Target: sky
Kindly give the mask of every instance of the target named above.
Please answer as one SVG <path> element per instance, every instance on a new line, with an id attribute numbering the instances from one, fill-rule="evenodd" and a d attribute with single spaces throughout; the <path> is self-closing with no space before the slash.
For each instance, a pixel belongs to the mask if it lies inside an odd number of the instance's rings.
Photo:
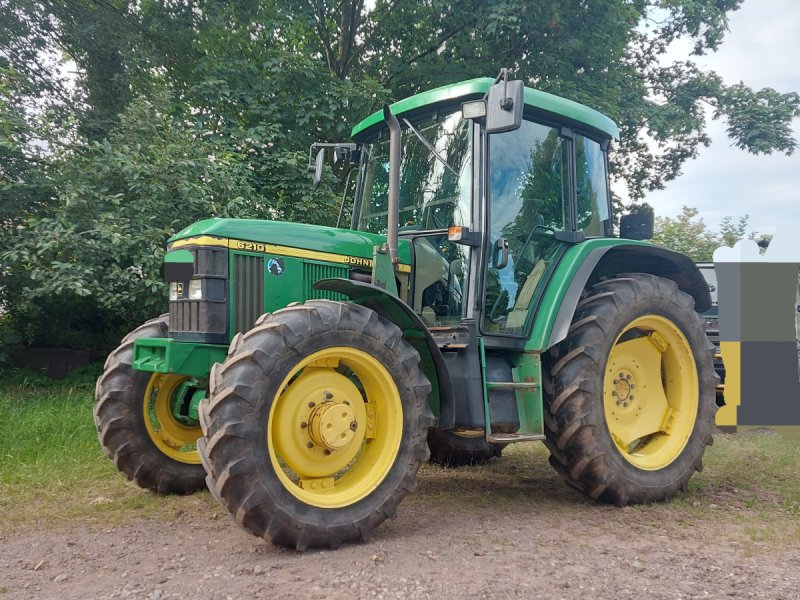
<path id="1" fill-rule="evenodd" d="M 790 157 L 780 154 L 755 156 L 735 147 L 725 134 L 725 121 L 710 121 L 709 132 L 712 142 L 709 147 L 700 149 L 699 158 L 685 163 L 682 175 L 666 185 L 666 189 L 649 193 L 645 200 L 655 208 L 656 216 L 676 216 L 684 205 L 697 208 L 705 222 L 716 231 L 722 218 L 728 215 L 734 218 L 750 215 L 749 230 L 761 233 L 774 233 L 777 226 L 794 231 L 800 231 L 800 148 Z M 753 88 L 771 87 L 781 92 L 800 91 L 800 2 L 796 0 L 745 0 L 741 9 L 730 14 L 729 32 L 717 53 L 693 59 L 701 66 L 718 72 L 729 85 L 741 81 Z M 687 58 L 688 47 L 671 48 L 671 55 L 677 59 Z M 795 138 L 800 140 L 800 119 L 794 119 Z"/>

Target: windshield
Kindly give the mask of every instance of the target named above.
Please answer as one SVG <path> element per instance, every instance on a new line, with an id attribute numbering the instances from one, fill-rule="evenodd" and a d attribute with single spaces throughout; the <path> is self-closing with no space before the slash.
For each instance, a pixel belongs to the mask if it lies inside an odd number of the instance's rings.
<path id="1" fill-rule="evenodd" d="M 428 140 L 435 152 L 431 151 L 407 124 L 401 119 L 403 129 L 400 183 L 400 232 L 446 229 L 452 225 L 469 225 L 472 170 L 469 122 L 462 119 L 460 108 L 449 111 L 432 113 L 409 121 L 419 133 Z M 389 132 L 385 130 L 373 142 L 365 145 L 366 156 L 357 204 L 355 228 L 362 231 L 385 234 L 387 229 L 389 165 Z"/>

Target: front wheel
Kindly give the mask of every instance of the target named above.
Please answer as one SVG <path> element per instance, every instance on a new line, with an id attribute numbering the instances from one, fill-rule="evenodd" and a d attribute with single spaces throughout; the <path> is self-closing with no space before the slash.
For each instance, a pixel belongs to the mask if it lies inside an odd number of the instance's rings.
<path id="1" fill-rule="evenodd" d="M 142 338 L 166 338 L 168 327 L 166 314 L 145 323 L 125 337 L 118 348 L 112 352 L 106 361 L 103 374 L 97 383 L 94 417 L 100 443 L 107 456 L 113 460 L 120 471 L 141 487 L 160 493 L 188 494 L 205 488 L 205 475 L 195 443 L 201 432 L 197 421 L 175 413 L 174 406 L 190 400 L 190 395 L 205 392 L 184 375 L 153 373 L 136 370 L 132 365 L 134 339 Z"/>
<path id="2" fill-rule="evenodd" d="M 315 546 L 338 547 L 342 542 L 368 538 L 383 520 L 394 517 L 399 502 L 416 487 L 415 475 L 428 454 L 425 433 L 434 420 L 426 403 L 431 387 L 419 368 L 419 355 L 402 337 L 401 330 L 372 311 L 359 305 L 327 301 L 313 301 L 263 316 L 252 330 L 234 339 L 226 361 L 212 370 L 210 396 L 200 404 L 200 417 L 204 438 L 198 442 L 210 490 L 243 528 L 257 536 L 302 550 Z"/>
<path id="3" fill-rule="evenodd" d="M 673 281 L 647 274 L 631 274 L 599 282 L 580 301 L 567 337 L 556 349 L 551 359 L 545 405 L 546 443 L 551 453 L 550 462 L 565 481 L 596 500 L 618 504 L 645 503 L 667 499 L 680 489 L 685 489 L 692 474 L 701 468 L 706 445 L 711 445 L 715 411 L 715 379 L 711 345 L 705 334 L 702 318 L 695 312 L 693 299 L 679 290 Z"/>

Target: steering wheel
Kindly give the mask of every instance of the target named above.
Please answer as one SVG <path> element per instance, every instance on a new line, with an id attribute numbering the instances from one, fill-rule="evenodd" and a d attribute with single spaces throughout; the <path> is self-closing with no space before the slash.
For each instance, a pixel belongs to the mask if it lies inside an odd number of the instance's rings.
<path id="1" fill-rule="evenodd" d="M 495 318 L 495 314 L 501 305 L 501 301 L 505 298 L 507 302 L 509 298 L 508 290 L 502 289 L 499 294 L 488 313 L 487 316 L 488 321 L 492 323 L 498 323 L 502 317 Z"/>
<path id="2" fill-rule="evenodd" d="M 544 238 L 548 238 L 555 234 L 557 229 L 553 227 L 541 224 L 538 224 L 533 227 L 521 249 L 516 255 L 517 258 L 524 257 L 527 248 L 534 237 Z M 515 260 L 515 265 L 519 264 L 519 262 Z M 516 265 L 515 267 L 515 274 L 517 270 Z"/>

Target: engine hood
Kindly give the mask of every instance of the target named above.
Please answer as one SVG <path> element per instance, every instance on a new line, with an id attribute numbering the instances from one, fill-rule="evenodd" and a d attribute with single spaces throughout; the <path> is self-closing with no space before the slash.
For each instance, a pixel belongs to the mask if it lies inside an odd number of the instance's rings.
<path id="1" fill-rule="evenodd" d="M 200 240 L 195 242 L 194 238 L 205 236 L 225 243 L 216 243 L 212 245 L 224 245 L 230 248 L 248 250 L 246 242 L 271 245 L 270 251 L 275 251 L 274 246 L 301 251 L 306 250 L 319 253 L 372 260 L 374 246 L 387 242 L 385 236 L 358 231 L 298 223 L 265 220 L 213 218 L 197 222 L 185 228 L 168 240 L 170 249 L 176 248 L 191 244 L 204 245 Z M 400 240 L 398 251 L 399 262 L 409 265 L 411 261 L 410 254 L 410 243 L 406 240 Z"/>

